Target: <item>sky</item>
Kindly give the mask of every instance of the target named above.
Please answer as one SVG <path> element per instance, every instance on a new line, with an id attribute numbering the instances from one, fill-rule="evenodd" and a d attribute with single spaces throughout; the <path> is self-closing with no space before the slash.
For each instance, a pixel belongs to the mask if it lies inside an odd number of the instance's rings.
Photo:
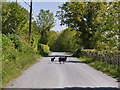
<path id="1" fill-rule="evenodd" d="M 48 10 L 50 10 L 51 13 L 52 11 L 55 16 L 57 14 L 55 13 L 59 10 L 58 6 L 59 6 L 64 2 L 33 2 L 32 4 L 33 12 L 32 13 L 35 20 L 36 18 L 36 17 L 39 13 L 41 9 Z M 60 19 L 59 21 L 57 17 L 55 17 L 56 23 L 55 22 L 55 27 L 54 27 L 50 30 L 60 31 L 65 29 L 66 28 L 65 24 L 64 26 L 60 26 Z M 30 11 L 30 9 L 28 5 L 27 4 L 31 4 L 29 3 L 31 2 L 26 2 L 28 3 L 26 4 L 24 2 L 17 2 L 21 5 L 29 11 Z"/>
<path id="2" fill-rule="evenodd" d="M 34 19 L 36 19 L 36 17 L 39 13 L 41 9 L 48 10 L 50 10 L 51 13 L 52 11 L 55 16 L 57 14 L 55 13 L 59 10 L 58 6 L 59 6 L 63 3 L 68 1 L 70 0 L 32 0 L 33 2 L 33 7 L 32 5 L 33 10 L 33 14 L 32 12 Z M 54 27 L 50 30 L 60 31 L 66 29 L 64 28 L 68 28 L 64 25 L 65 26 L 60 26 L 60 19 L 59 21 L 57 17 L 55 17 L 56 20 L 55 27 Z M 26 5 L 29 4 L 30 6 L 30 0 L 17 0 L 18 3 L 28 10 L 29 12 L 30 10 L 30 9 L 28 5 Z M 14 1 L 15 3 L 16 0 L 6 0 L 9 1 Z M 26 4 L 27 3 L 24 3 L 24 1 L 28 3 Z M 107 0 L 109 1 L 111 0 Z"/>

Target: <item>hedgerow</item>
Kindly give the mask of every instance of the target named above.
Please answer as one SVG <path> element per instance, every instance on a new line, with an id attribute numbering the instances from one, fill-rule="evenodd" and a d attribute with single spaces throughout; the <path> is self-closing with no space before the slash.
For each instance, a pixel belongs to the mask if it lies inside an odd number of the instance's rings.
<path id="1" fill-rule="evenodd" d="M 50 54 L 51 53 L 49 49 L 49 46 L 48 45 L 40 44 L 38 50 L 39 50 L 39 54 L 43 55 L 41 56 L 46 56 Z"/>
<path id="2" fill-rule="evenodd" d="M 38 52 L 37 54 L 34 49 L 36 48 L 32 47 L 30 43 L 26 42 L 26 41 L 21 39 L 18 35 L 12 34 L 10 34 L 6 35 L 2 34 L 2 84 L 4 88 L 6 84 L 11 80 L 17 77 L 21 74 L 21 72 L 27 68 L 31 65 L 35 63 L 36 62 L 37 62 L 36 58 L 38 58 L 35 56 L 38 56 Z M 43 43 L 41 46 L 41 50 L 38 50 L 39 54 L 39 56 L 44 56 L 45 54 L 45 56 L 50 54 L 49 47 L 47 45 L 43 45 Z"/>
<path id="3" fill-rule="evenodd" d="M 106 74 L 111 76 L 114 77 L 120 81 L 120 66 L 119 68 L 120 62 L 120 51 L 108 51 L 102 50 L 104 51 L 99 51 L 92 49 L 82 49 L 81 51 L 80 49 L 78 53 L 78 51 L 72 55 L 74 56 L 81 60 L 85 63 L 93 67 L 98 70 L 102 71 L 102 72 L 106 73 Z"/>

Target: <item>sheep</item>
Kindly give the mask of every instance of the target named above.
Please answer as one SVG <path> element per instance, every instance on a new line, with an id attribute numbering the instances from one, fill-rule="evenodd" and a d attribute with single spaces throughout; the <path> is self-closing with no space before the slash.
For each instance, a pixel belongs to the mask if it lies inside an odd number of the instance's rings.
<path id="1" fill-rule="evenodd" d="M 62 60 L 64 65 L 64 61 L 66 61 L 67 57 L 59 57 L 59 58 L 60 65 Z"/>
<path id="2" fill-rule="evenodd" d="M 51 58 L 51 62 L 54 62 L 55 57 L 53 58 Z"/>

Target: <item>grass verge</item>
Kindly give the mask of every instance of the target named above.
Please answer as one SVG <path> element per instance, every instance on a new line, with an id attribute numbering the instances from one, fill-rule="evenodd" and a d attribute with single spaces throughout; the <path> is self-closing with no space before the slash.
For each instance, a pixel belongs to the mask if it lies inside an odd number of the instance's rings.
<path id="1" fill-rule="evenodd" d="M 102 61 L 95 60 L 91 58 L 88 58 L 84 56 L 79 58 L 77 59 L 79 59 L 85 63 L 93 67 L 98 70 L 103 72 L 110 76 L 116 78 L 119 82 L 120 80 L 120 67 L 119 67 L 116 65 L 112 65 L 105 62 L 100 62 Z"/>
<path id="2" fill-rule="evenodd" d="M 3 71 L 1 72 L 3 72 L 2 75 L 2 86 L 3 88 L 6 87 L 6 86 L 9 82 L 10 81 L 16 78 L 22 74 L 22 71 L 26 70 L 28 68 L 32 65 L 36 63 L 37 61 L 35 57 L 30 57 L 30 55 L 26 54 L 28 55 L 23 55 L 19 56 L 18 60 L 19 59 L 17 62 L 13 62 L 13 61 L 6 63 L 8 62 L 3 62 L 3 66 L 2 64 L 3 68 L 2 66 Z"/>
<path id="3" fill-rule="evenodd" d="M 74 57 L 89 65 L 100 71 L 103 71 L 101 72 L 105 73 L 110 76 L 117 79 L 119 82 L 120 80 L 120 67 L 116 65 L 109 64 L 105 62 L 100 62 L 102 61 L 95 60 L 91 58 L 88 58 L 84 56 L 79 57 L 81 58 Z M 66 53 L 68 54 L 72 56 L 72 54 L 70 53 Z"/>

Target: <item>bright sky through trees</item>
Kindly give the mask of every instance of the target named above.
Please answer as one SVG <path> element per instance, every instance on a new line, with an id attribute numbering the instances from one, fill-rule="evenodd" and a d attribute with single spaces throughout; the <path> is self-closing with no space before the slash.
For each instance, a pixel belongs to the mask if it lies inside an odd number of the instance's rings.
<path id="1" fill-rule="evenodd" d="M 41 9 L 44 9 L 44 10 L 50 10 L 50 12 L 53 12 L 54 16 L 56 15 L 56 11 L 58 11 L 60 9 L 57 7 L 60 6 L 63 2 L 47 2 L 46 0 L 45 2 L 39 1 L 39 2 L 36 2 L 36 1 L 34 2 L 34 0 L 33 0 L 33 6 L 32 7 L 33 7 L 33 11 L 32 13 L 35 20 L 36 20 L 36 17 Z M 55 24 L 55 27 L 52 28 L 52 30 L 55 30 L 55 31 L 61 31 L 61 30 L 64 30 L 66 28 L 66 26 L 60 26 L 60 22 L 55 16 L 55 19 L 56 19 L 56 24 Z M 28 5 L 30 5 L 30 2 L 29 2 L 30 0 L 17 0 L 18 2 L 21 5 L 29 11 L 30 10 Z M 15 0 L 7 0 L 7 1 L 15 1 Z M 27 2 L 27 4 L 24 3 L 24 1 Z M 27 4 L 29 4 L 27 5 Z"/>
<path id="2" fill-rule="evenodd" d="M 36 14 L 37 16 L 40 10 L 41 9 L 48 10 L 49 8 L 50 12 L 51 12 L 55 13 L 53 14 L 56 15 L 56 11 L 60 10 L 58 8 L 58 6 L 62 4 L 62 2 L 33 2 L 33 16 L 36 17 Z M 56 18 L 56 23 L 55 27 L 51 28 L 56 31 L 60 31 L 66 28 L 66 26 L 62 26 L 58 25 L 60 24 L 60 22 L 56 17 L 55 20 Z M 19 2 L 21 6 L 22 5 L 24 7 L 26 7 L 26 4 L 22 2 Z M 28 9 L 29 11 L 29 9 L 28 5 L 26 9 Z"/>

